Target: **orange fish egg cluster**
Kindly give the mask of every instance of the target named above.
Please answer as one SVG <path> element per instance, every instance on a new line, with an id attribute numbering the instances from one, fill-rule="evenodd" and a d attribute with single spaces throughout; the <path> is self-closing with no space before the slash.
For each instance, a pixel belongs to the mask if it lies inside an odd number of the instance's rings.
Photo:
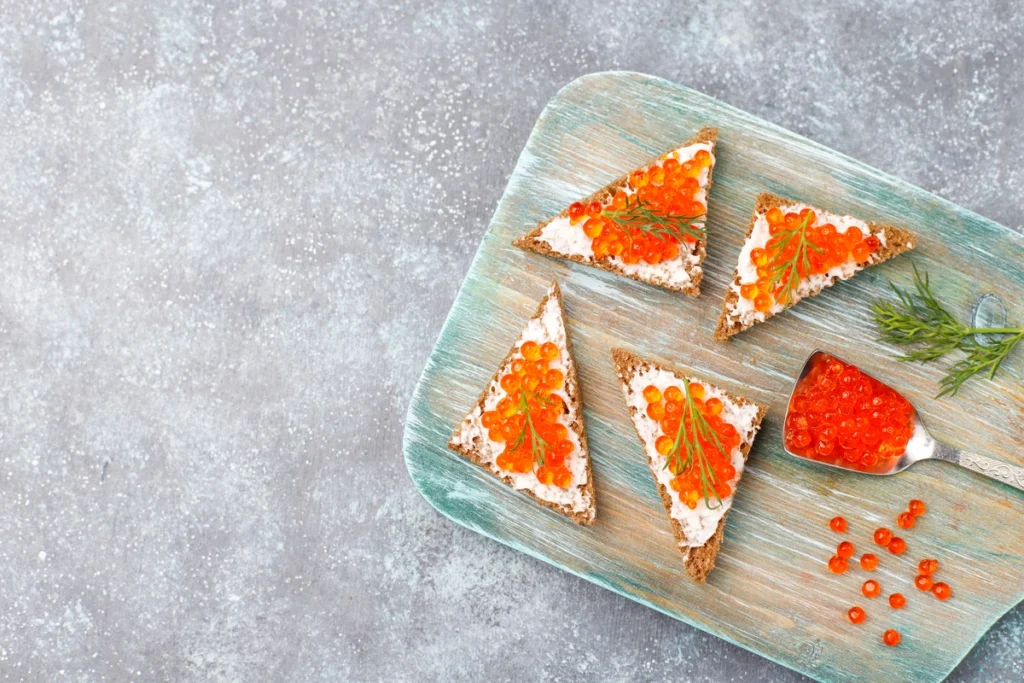
<path id="1" fill-rule="evenodd" d="M 556 345 L 550 342 L 539 344 L 533 341 L 525 341 L 511 362 L 510 372 L 501 377 L 500 386 L 508 394 L 497 403 L 494 410 L 484 412 L 481 421 L 491 441 L 504 442 L 505 448 L 495 461 L 499 468 L 510 472 L 523 473 L 534 471 L 539 482 L 565 488 L 571 484 L 572 475 L 565 463 L 574 451 L 574 444 L 567 439 L 568 429 L 557 420 L 567 410 L 563 399 L 554 392 L 564 387 L 565 377 L 561 370 L 549 367 L 550 362 L 559 360 L 560 351 Z"/>
<path id="2" fill-rule="evenodd" d="M 704 494 L 703 482 L 711 479 L 696 458 L 692 458 L 688 464 L 683 443 L 688 437 L 692 440 L 695 435 L 713 474 L 713 485 L 709 487 L 723 500 L 733 493 L 729 482 L 737 475 L 729 454 L 740 444 L 740 437 L 736 429 L 721 417 L 724 406 L 721 400 L 715 397 L 705 399 L 705 388 L 701 383 L 689 383 L 689 402 L 680 386 L 669 386 L 663 392 L 653 385 L 647 386 L 643 392 L 648 416 L 659 423 L 661 433 L 654 444 L 658 453 L 669 458 L 668 468 L 674 476 L 670 484 L 682 503 L 694 510 Z M 695 434 L 690 410 L 696 410 L 714 433 L 721 447 L 701 434 Z"/>
<path id="3" fill-rule="evenodd" d="M 858 263 L 865 263 L 880 246 L 880 240 L 872 234 L 865 236 L 860 228 L 853 226 L 840 233 L 832 223 L 818 223 L 818 218 L 813 210 L 806 208 L 797 213 L 793 212 L 786 213 L 774 206 L 765 215 L 771 235 L 764 248 L 751 249 L 750 262 L 757 270 L 758 281 L 741 285 L 740 294 L 743 298 L 752 300 L 757 311 L 768 312 L 776 302 L 788 303 L 792 287 L 789 281 L 795 275 L 801 281 L 810 275 L 821 274 L 852 259 Z M 807 243 L 805 260 L 799 252 L 800 241 L 797 237 L 802 228 Z M 789 267 L 787 263 L 795 263 L 795 268 Z"/>
<path id="4" fill-rule="evenodd" d="M 898 457 L 903 454 L 913 431 L 913 408 L 909 402 L 886 385 L 860 372 L 858 368 L 826 354 L 816 357 L 809 372 L 798 384 L 791 400 L 784 428 L 785 445 L 789 450 L 800 456 L 862 471 L 883 472 L 893 468 Z"/>
<path id="5" fill-rule="evenodd" d="M 680 162 L 674 152 L 658 162 L 630 174 L 627 184 L 629 192 L 620 189 L 606 205 L 596 201 L 586 205 L 579 202 L 573 203 L 568 210 L 570 222 L 574 225 L 580 224 L 586 236 L 590 239 L 595 259 L 617 257 L 625 264 L 647 263 L 652 265 L 677 258 L 680 253 L 680 242 L 691 244 L 698 240 L 694 235 L 677 233 L 669 227 L 675 221 L 684 218 L 698 219 L 704 216 L 707 208 L 698 199 L 701 189 L 698 178 L 712 163 L 711 154 L 699 149 L 692 159 Z M 653 222 L 660 217 L 664 218 L 666 226 Z"/>

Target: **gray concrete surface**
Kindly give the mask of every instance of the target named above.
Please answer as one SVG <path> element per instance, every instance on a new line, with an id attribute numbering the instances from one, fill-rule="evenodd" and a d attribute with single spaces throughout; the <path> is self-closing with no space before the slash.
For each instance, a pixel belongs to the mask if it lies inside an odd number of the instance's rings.
<path id="1" fill-rule="evenodd" d="M 1024 18 L 1011 1 L 893 2 L 810 3 L 758 1 L 573 3 L 284 1 L 267 2 L 0 1 L 0 681 L 143 681 L 556 680 L 795 681 L 799 675 L 475 535 L 441 518 L 415 493 L 400 456 L 403 420 L 412 389 L 531 126 L 548 98 L 577 75 L 604 69 L 637 69 L 690 85 L 1019 229 L 1024 196 Z M 951 677 L 956 681 L 1024 680 L 1024 611 L 1016 609 L 999 624 Z"/>

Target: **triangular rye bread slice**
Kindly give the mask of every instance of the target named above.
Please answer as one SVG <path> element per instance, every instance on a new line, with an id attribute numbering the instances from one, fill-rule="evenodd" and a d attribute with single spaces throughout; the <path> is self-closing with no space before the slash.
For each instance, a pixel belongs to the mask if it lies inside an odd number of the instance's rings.
<path id="1" fill-rule="evenodd" d="M 816 295 L 839 280 L 847 280 L 864 269 L 888 260 L 913 248 L 916 242 L 914 234 L 906 230 L 887 225 L 862 221 L 854 217 L 831 212 L 793 200 L 782 198 L 769 193 L 762 193 L 758 197 L 738 260 L 733 279 L 727 292 L 714 337 L 722 341 L 789 308 L 805 298 Z M 774 303 L 771 309 L 759 313 L 751 301 L 740 296 L 741 286 L 756 281 L 756 270 L 750 262 L 751 251 L 758 247 L 763 248 L 770 237 L 766 215 L 774 206 L 786 213 L 798 213 L 805 208 L 811 208 L 816 214 L 815 226 L 832 223 L 840 233 L 856 225 L 865 236 L 874 235 L 881 245 L 864 263 L 857 263 L 848 257 L 847 262 L 824 273 L 811 276 L 802 280 L 792 301 L 785 304 Z"/>
<path id="2" fill-rule="evenodd" d="M 595 257 L 590 240 L 583 231 L 583 222 L 572 225 L 568 207 L 558 215 L 540 223 L 530 232 L 513 241 L 515 246 L 549 256 L 565 259 L 598 268 L 667 289 L 697 296 L 703 273 L 701 265 L 706 255 L 706 237 L 694 243 L 679 242 L 679 256 L 653 265 L 641 260 L 636 264 L 625 263 L 620 256 Z M 698 178 L 700 190 L 696 197 L 707 209 L 715 158 L 718 128 L 704 127 L 692 138 L 639 168 L 648 169 L 655 165 L 662 166 L 669 157 L 676 158 L 680 163 L 691 160 L 702 149 L 710 154 L 711 165 L 702 170 Z M 584 206 L 596 201 L 604 205 L 610 204 L 617 191 L 621 190 L 631 197 L 635 191 L 628 185 L 631 171 L 587 197 L 579 200 Z M 703 221 L 695 221 L 694 225 L 706 225 L 706 209 Z"/>
<path id="3" fill-rule="evenodd" d="M 540 504 L 564 514 L 579 524 L 589 526 L 595 522 L 596 510 L 592 471 L 584 424 L 581 391 L 567 328 L 560 289 L 557 282 L 553 282 L 548 292 L 470 412 L 456 428 L 448 444 L 449 448 L 487 470 L 507 484 L 533 498 Z M 501 377 L 512 372 L 513 360 L 521 358 L 520 349 L 529 340 L 539 345 L 550 342 L 559 348 L 559 358 L 549 362 L 549 369 L 559 369 L 564 376 L 564 386 L 552 391 L 551 398 L 560 397 L 566 408 L 557 421 L 567 429 L 565 438 L 575 446 L 565 460 L 565 465 L 572 474 L 571 482 L 565 487 L 539 482 L 536 467 L 530 472 L 511 472 L 498 466 L 498 458 L 505 448 L 505 443 L 491 440 L 482 420 L 485 412 L 494 411 L 500 400 L 509 396 L 500 383 Z"/>
<path id="4" fill-rule="evenodd" d="M 703 583 L 715 565 L 715 561 L 723 540 L 725 522 L 744 469 L 744 465 L 767 408 L 742 397 L 735 397 L 704 380 L 677 370 L 666 364 L 644 359 L 622 349 L 612 349 L 612 357 L 632 421 L 645 451 L 648 463 L 670 522 L 677 545 L 684 558 L 684 565 L 691 578 L 698 583 Z M 719 398 L 724 406 L 721 417 L 735 428 L 740 436 L 740 444 L 731 454 L 737 476 L 730 482 L 735 492 L 710 510 L 703 500 L 698 501 L 696 509 L 690 509 L 679 500 L 679 495 L 670 489 L 672 474 L 666 468 L 666 459 L 655 447 L 656 438 L 661 433 L 659 424 L 647 415 L 643 389 L 651 384 L 663 392 L 670 385 L 680 386 L 684 382 L 697 382 L 704 386 L 705 400 L 713 396 Z"/>

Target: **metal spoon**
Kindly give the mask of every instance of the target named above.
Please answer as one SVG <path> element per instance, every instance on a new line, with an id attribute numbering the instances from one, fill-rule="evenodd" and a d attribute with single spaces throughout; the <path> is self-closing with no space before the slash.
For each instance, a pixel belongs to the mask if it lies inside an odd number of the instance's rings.
<path id="1" fill-rule="evenodd" d="M 783 446 L 788 454 L 799 459 L 849 471 L 858 471 L 865 474 L 882 475 L 895 474 L 922 460 L 935 459 L 951 462 L 1018 489 L 1024 490 L 1024 468 L 1012 465 L 980 455 L 958 449 L 935 440 L 928 432 L 918 412 L 913 409 L 914 429 L 905 451 L 896 461 L 894 466 L 887 471 L 861 471 L 838 464 L 818 460 L 799 455 L 788 448 L 783 435 Z M 816 349 L 808 358 L 794 383 L 787 409 L 787 424 L 793 397 L 801 380 L 809 374 L 817 358 L 821 356 L 830 356 L 842 361 L 839 357 Z M 861 374 L 869 375 L 861 370 Z"/>

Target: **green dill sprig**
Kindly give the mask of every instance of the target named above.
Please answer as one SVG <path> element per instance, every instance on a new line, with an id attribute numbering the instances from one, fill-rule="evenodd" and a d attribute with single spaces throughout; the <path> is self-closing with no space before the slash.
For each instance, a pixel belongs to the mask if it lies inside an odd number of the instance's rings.
<path id="1" fill-rule="evenodd" d="M 939 303 L 932 292 L 927 272 L 923 277 L 914 264 L 914 291 L 905 291 L 890 282 L 899 302 L 879 301 L 872 305 L 872 315 L 879 332 L 879 341 L 901 347 L 908 347 L 898 360 L 928 362 L 957 350 L 967 355 L 951 366 L 939 383 L 941 390 L 937 397 L 954 396 L 965 382 L 973 376 L 981 374 L 993 378 L 1004 360 L 1024 337 L 1024 327 L 978 328 L 964 325 Z M 985 336 L 984 342 L 978 339 L 978 335 Z"/>
<path id="2" fill-rule="evenodd" d="M 822 249 L 807 239 L 807 231 L 812 213 L 808 212 L 799 226 L 794 229 L 781 231 L 782 238 L 778 245 L 780 255 L 796 240 L 796 247 L 793 255 L 780 263 L 772 264 L 770 283 L 773 290 L 781 281 L 783 285 L 783 292 L 785 299 L 779 303 L 787 303 L 796 291 L 801 280 L 800 269 L 802 265 L 804 273 L 810 272 L 810 260 L 808 249 L 812 249 L 819 254 L 824 253 Z"/>
<path id="3" fill-rule="evenodd" d="M 531 454 L 535 463 L 543 466 L 545 462 L 544 453 L 548 444 L 536 429 L 533 422 L 529 408 L 528 398 L 527 394 L 530 393 L 530 398 L 534 398 L 546 406 L 551 401 L 539 394 L 520 389 L 520 393 L 518 411 L 525 416 L 523 427 L 512 446 L 512 451 L 518 450 L 529 432 L 530 438 Z"/>
<path id="4" fill-rule="evenodd" d="M 690 381 L 683 381 L 685 393 L 685 405 L 679 428 L 676 434 L 671 451 L 669 452 L 665 466 L 675 472 L 685 472 L 696 462 L 700 478 L 702 491 L 705 503 L 709 509 L 716 509 L 722 505 L 722 500 L 716 489 L 717 480 L 700 439 L 710 442 L 724 457 L 729 457 L 717 435 L 697 408 L 689 387 Z M 718 505 L 711 507 L 709 490 L 713 493 Z"/>
<path id="5" fill-rule="evenodd" d="M 661 239 L 669 238 L 681 242 L 688 235 L 698 241 L 704 240 L 705 230 L 703 223 L 695 222 L 704 220 L 705 214 L 688 216 L 655 210 L 650 202 L 645 202 L 637 197 L 631 204 L 634 196 L 626 196 L 625 207 L 621 210 L 605 209 L 601 214 L 626 230 L 631 239 L 630 228 Z"/>

